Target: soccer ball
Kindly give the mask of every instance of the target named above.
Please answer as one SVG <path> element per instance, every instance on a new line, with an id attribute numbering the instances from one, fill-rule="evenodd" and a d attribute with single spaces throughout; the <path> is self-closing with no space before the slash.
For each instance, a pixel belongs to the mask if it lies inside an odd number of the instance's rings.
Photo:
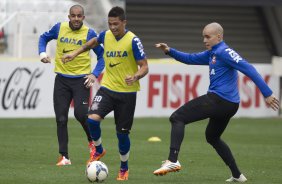
<path id="1" fill-rule="evenodd" d="M 87 179 L 91 182 L 100 182 L 104 181 L 107 177 L 108 175 L 108 168 L 105 163 L 104 163 L 100 161 L 94 161 L 92 162 L 91 162 L 87 165 L 85 173 L 86 173 Z"/>

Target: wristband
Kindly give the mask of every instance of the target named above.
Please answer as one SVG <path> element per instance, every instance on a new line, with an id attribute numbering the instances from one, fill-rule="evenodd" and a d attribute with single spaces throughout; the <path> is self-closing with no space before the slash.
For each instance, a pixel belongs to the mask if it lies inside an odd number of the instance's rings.
<path id="1" fill-rule="evenodd" d="M 41 52 L 40 55 L 40 60 L 41 60 L 48 57 L 46 53 L 47 52 Z"/>

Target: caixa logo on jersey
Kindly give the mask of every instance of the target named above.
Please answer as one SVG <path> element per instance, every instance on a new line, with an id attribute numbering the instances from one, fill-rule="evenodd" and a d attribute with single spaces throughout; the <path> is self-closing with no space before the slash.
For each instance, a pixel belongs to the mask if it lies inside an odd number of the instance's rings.
<path id="1" fill-rule="evenodd" d="M 0 78 L 0 88 L 1 102 L 1 106 L 3 110 L 8 110 L 12 109 L 16 110 L 21 108 L 22 109 L 34 109 L 38 106 L 39 100 L 38 98 L 40 93 L 40 89 L 36 87 L 37 83 L 38 80 L 43 73 L 43 69 L 41 72 L 39 68 L 33 70 L 23 67 L 18 67 L 13 70 L 8 78 Z"/>

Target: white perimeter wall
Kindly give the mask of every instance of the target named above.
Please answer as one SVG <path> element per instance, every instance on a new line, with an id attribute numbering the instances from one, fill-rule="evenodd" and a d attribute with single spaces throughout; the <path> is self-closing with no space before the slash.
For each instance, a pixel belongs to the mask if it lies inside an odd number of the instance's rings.
<path id="1" fill-rule="evenodd" d="M 168 59 L 160 59 L 159 62 L 149 62 L 150 71 L 148 75 L 141 80 L 141 84 L 142 88 L 137 97 L 136 117 L 168 117 L 175 110 L 185 102 L 206 93 L 209 83 L 208 66 L 190 66 L 174 62 Z M 44 64 L 40 62 L 20 61 L 0 61 L 0 118 L 31 117 L 54 117 L 53 104 L 53 88 L 55 75 L 53 72 L 54 64 Z M 245 76 L 240 73 L 239 84 L 241 99 L 240 108 L 235 117 L 265 117 L 278 116 L 278 112 L 273 111 L 267 107 L 261 94 L 254 84 Z M 254 64 L 256 68 L 272 89 L 275 95 L 279 96 L 279 78 L 271 75 L 272 69 L 271 64 Z M 73 110 L 71 107 L 69 116 L 73 117 Z M 91 93 L 95 94 L 95 88 Z"/>

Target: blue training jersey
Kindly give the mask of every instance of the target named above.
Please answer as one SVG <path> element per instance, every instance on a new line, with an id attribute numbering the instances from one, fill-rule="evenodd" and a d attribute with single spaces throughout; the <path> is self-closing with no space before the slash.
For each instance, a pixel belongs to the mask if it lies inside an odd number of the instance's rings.
<path id="1" fill-rule="evenodd" d="M 198 53 L 193 53 L 191 54 L 178 51 L 176 49 L 170 48 L 170 52 L 168 54 L 176 60 L 186 64 L 199 65 L 209 65 L 209 73 L 210 83 L 209 87 L 208 92 L 212 92 L 231 102 L 238 103 L 240 102 L 240 99 L 238 87 L 238 74 L 237 70 L 241 72 L 250 78 L 257 86 L 260 90 L 264 97 L 272 96 L 272 91 L 265 82 L 255 68 L 244 59 L 223 41 L 212 47 L 212 49 L 208 50 Z"/>
<path id="2" fill-rule="evenodd" d="M 46 47 L 49 41 L 54 40 L 52 39 L 57 40 L 58 38 L 61 25 L 60 21 L 59 23 L 55 24 L 48 32 L 46 32 L 41 35 L 40 34 L 38 46 L 39 54 L 43 52 L 46 52 Z M 97 56 L 97 62 L 96 66 L 93 70 L 92 74 L 97 77 L 100 75 L 104 68 L 104 64 L 103 54 L 104 50 L 102 46 L 100 45 L 92 49 L 95 53 Z M 93 29 L 89 29 L 86 40 L 87 41 L 95 37 L 97 37 L 97 35 Z M 60 74 L 66 77 L 70 77 L 72 78 L 77 76 L 70 76 L 62 74 Z M 83 77 L 80 75 L 76 77 Z"/>

